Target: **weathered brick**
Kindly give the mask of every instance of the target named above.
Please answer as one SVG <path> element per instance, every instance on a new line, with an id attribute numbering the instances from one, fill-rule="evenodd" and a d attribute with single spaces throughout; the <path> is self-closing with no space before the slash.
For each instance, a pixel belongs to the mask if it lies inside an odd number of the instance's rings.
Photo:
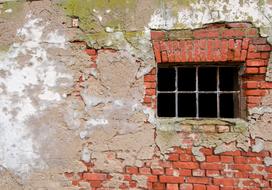
<path id="1" fill-rule="evenodd" d="M 181 184 L 180 186 L 180 190 L 193 190 L 193 185 L 191 184 Z"/>
<path id="2" fill-rule="evenodd" d="M 151 174 L 151 169 L 146 167 L 142 167 L 144 168 L 139 168 L 139 173 L 142 174 L 146 174 L 144 175 Z"/>
<path id="3" fill-rule="evenodd" d="M 211 155 L 212 156 L 207 156 L 207 157 L 206 161 L 209 162 L 219 162 L 220 160 L 219 156 Z"/>
<path id="4" fill-rule="evenodd" d="M 206 186 L 204 185 L 198 184 L 194 184 L 193 186 L 193 190 L 206 190 Z"/>
<path id="5" fill-rule="evenodd" d="M 151 39 L 154 40 L 164 40 L 165 38 L 165 32 L 163 31 L 151 31 Z"/>
<path id="6" fill-rule="evenodd" d="M 187 177 L 186 183 L 187 181 L 187 183 L 198 184 L 209 184 L 210 182 L 209 178 L 205 177 Z"/>
<path id="7" fill-rule="evenodd" d="M 84 173 L 83 175 L 83 179 L 91 181 L 102 181 L 107 179 L 107 175 L 106 174 L 94 173 Z"/>
<path id="8" fill-rule="evenodd" d="M 224 167 L 223 166 L 222 164 L 208 163 L 201 163 L 200 166 L 201 169 L 210 170 L 220 170 Z"/>
<path id="9" fill-rule="evenodd" d="M 127 168 L 126 166 L 126 173 L 131 174 L 138 174 L 138 168 L 136 167 L 132 167 L 128 166 Z"/>
<path id="10" fill-rule="evenodd" d="M 183 183 L 184 181 L 184 177 L 180 177 L 170 176 L 160 176 L 159 179 L 161 183 Z"/>
<path id="11" fill-rule="evenodd" d="M 152 174 L 157 175 L 165 174 L 164 173 L 164 169 L 152 169 Z"/>
<path id="12" fill-rule="evenodd" d="M 174 162 L 173 165 L 174 167 L 184 169 L 195 169 L 199 168 L 199 167 L 198 163 L 194 162 Z"/>
<path id="13" fill-rule="evenodd" d="M 229 178 L 214 178 L 213 181 L 214 185 L 218 185 L 229 186 L 234 186 L 236 183 L 235 179 Z"/>
<path id="14" fill-rule="evenodd" d="M 178 184 L 167 184 L 167 190 L 179 190 L 179 188 Z"/>

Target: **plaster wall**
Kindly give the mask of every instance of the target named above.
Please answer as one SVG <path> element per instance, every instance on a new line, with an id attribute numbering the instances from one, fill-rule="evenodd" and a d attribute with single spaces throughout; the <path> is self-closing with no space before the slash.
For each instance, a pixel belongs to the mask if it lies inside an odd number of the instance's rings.
<path id="1" fill-rule="evenodd" d="M 272 2 L 268 0 L 245 1 L 241 0 L 196 0 L 192 1 L 170 0 L 134 0 L 122 1 L 116 0 L 108 1 L 66 0 L 10 1 L 0 0 L 0 150 L 0 189 L 32 190 L 43 189 L 88 189 L 102 187 L 116 189 L 128 186 L 132 189 L 149 189 L 148 176 L 126 171 L 133 167 L 143 168 L 148 162 L 152 169 L 161 169 L 160 162 L 169 158 L 169 153 L 174 151 L 176 147 L 192 149 L 192 156 L 196 161 L 206 161 L 207 155 L 203 153 L 202 148 L 211 148 L 214 154 L 220 154 L 229 151 L 252 151 L 257 152 L 266 151 L 271 152 L 263 157 L 263 165 L 271 166 L 272 137 L 270 133 L 272 114 L 271 89 L 262 99 L 261 104 L 248 110 L 249 114 L 247 120 L 205 120 L 201 121 L 189 120 L 179 121 L 157 120 L 154 109 L 144 104 L 144 95 L 145 91 L 144 78 L 156 65 L 150 35 L 151 30 L 187 29 L 185 33 L 192 29 L 200 28 L 209 23 L 225 21 L 231 22 L 242 21 L 249 21 L 259 28 L 260 35 L 272 42 Z M 234 133 L 211 134 L 209 130 L 212 125 L 232 126 Z M 269 62 L 266 74 L 266 81 L 272 82 L 271 60 Z M 79 28 L 73 28 L 71 24 L 72 18 L 79 18 Z M 100 184 L 93 183 L 91 173 L 99 177 Z M 132 180 L 126 180 L 124 173 L 129 173 Z M 85 175 L 85 180 L 80 180 Z M 131 181 L 136 184 L 131 186 Z"/>

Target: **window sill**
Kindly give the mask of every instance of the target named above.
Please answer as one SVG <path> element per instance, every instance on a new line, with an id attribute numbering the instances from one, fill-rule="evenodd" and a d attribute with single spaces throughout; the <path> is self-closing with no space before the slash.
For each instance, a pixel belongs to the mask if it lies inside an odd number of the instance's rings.
<path id="1" fill-rule="evenodd" d="M 172 131 L 192 133 L 224 133 L 228 132 L 233 133 L 238 133 L 245 132 L 248 128 L 247 122 L 245 120 L 238 118 L 233 119 L 223 118 L 207 118 L 203 119 L 187 118 L 168 118 L 164 117 L 166 118 L 157 118 L 157 128 L 162 131 Z"/>

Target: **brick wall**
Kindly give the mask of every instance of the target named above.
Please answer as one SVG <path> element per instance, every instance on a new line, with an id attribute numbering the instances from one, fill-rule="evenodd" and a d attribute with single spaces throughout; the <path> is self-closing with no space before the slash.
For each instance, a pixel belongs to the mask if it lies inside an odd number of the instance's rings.
<path id="1" fill-rule="evenodd" d="M 153 159 L 144 161 L 141 167 L 130 165 L 125 166 L 122 171 L 114 175 L 119 174 L 118 183 L 113 184 L 107 183 L 113 179 L 114 174 L 95 169 L 93 163 L 84 163 L 86 167 L 85 171 L 78 173 L 69 172 L 65 173 L 66 178 L 76 187 L 81 190 L 91 189 L 96 190 L 126 189 L 173 190 L 267 190 L 272 189 L 272 166 L 265 165 L 265 157 L 272 157 L 272 152 L 268 151 L 255 152 L 238 150 L 230 152 L 215 154 L 214 148 L 203 148 L 199 151 L 203 153 L 203 161 L 197 161 L 192 152 L 193 141 L 189 138 L 184 140 L 184 144 L 189 148 L 174 147 L 164 158 L 160 158 L 161 152 L 157 146 L 154 151 Z M 221 64 L 238 64 L 244 68 L 242 76 L 243 84 L 242 86 L 247 108 L 252 108 L 261 104 L 261 98 L 266 95 L 268 90 L 272 88 L 272 83 L 265 81 L 265 75 L 270 55 L 271 48 L 266 39 L 259 36 L 258 30 L 249 23 L 225 23 L 221 24 L 214 24 L 208 25 L 201 29 L 192 30 L 170 31 L 152 31 L 151 35 L 155 57 L 157 64 L 193 64 L 197 63 L 202 64 L 212 63 Z M 222 133 L 234 132 L 232 125 L 218 125 L 217 124 L 200 126 L 184 125 L 179 126 L 182 130 L 178 133 L 185 135 L 200 133 Z M 156 110 L 156 68 L 153 68 L 144 78 L 145 91 L 144 104 Z M 92 62 L 91 67 L 96 67 L 97 50 L 87 48 L 86 53 L 89 55 Z M 118 159 L 114 153 L 109 153 L 108 159 Z M 138 181 L 139 177 L 145 179 L 143 184 Z M 250 143 L 254 145 L 254 140 Z"/>
<path id="2" fill-rule="evenodd" d="M 152 31 L 151 36 L 154 53 L 157 64 L 225 64 L 239 64 L 243 69 L 243 73 L 242 77 L 243 83 L 243 97 L 245 97 L 247 108 L 252 108 L 261 104 L 261 97 L 265 96 L 272 87 L 272 82 L 265 82 L 265 78 L 271 49 L 271 45 L 268 43 L 266 38 L 260 37 L 258 29 L 253 27 L 250 23 L 220 23 L 218 24 L 211 24 L 207 25 L 203 28 L 194 30 Z M 144 100 L 147 106 L 156 107 L 156 74 L 155 67 L 145 78 L 145 83 L 146 91 Z"/>
<path id="3" fill-rule="evenodd" d="M 264 161 L 264 157 L 271 156 L 271 152 L 263 151 L 259 153 L 238 151 L 226 152 L 215 155 L 213 149 L 202 148 L 200 151 L 205 155 L 205 161 L 201 162 L 197 162 L 190 148 L 185 149 L 174 147 L 172 152 L 168 154 L 168 158 L 164 160 L 154 157 L 154 160 L 145 162 L 142 167 L 128 166 L 123 169 L 122 178 L 119 180 L 123 183 L 117 188 L 109 187 L 102 185 L 111 179 L 111 174 L 92 170 L 92 165 L 88 164 L 88 170 L 84 172 L 76 174 L 72 173 L 65 173 L 66 177 L 72 181 L 73 185 L 81 187 L 82 182 L 89 183 L 92 189 L 102 190 L 113 189 L 130 189 L 134 188 L 154 190 L 229 190 L 268 190 L 272 188 L 272 166 L 265 166 Z M 146 183 L 146 187 L 139 187 L 137 183 L 134 179 L 135 176 L 145 176 L 147 180 Z"/>

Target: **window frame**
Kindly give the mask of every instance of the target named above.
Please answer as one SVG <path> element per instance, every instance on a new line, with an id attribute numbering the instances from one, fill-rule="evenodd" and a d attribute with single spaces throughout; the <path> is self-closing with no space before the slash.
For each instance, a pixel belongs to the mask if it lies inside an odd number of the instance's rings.
<path id="1" fill-rule="evenodd" d="M 242 66 L 238 63 L 230 63 L 222 65 L 223 64 L 208 64 L 204 63 L 190 64 L 174 64 L 169 63 L 169 64 L 157 64 L 156 85 L 156 103 L 157 107 L 156 112 L 156 117 L 159 118 L 175 118 L 175 119 L 179 118 L 202 119 L 234 119 L 245 118 L 246 114 L 246 109 L 244 105 L 245 100 L 242 95 L 243 95 L 243 90 L 242 86 L 243 82 L 242 76 L 244 71 Z M 199 91 L 198 87 L 199 87 L 198 73 L 199 67 L 208 68 L 212 67 L 216 68 L 216 91 Z M 180 117 L 178 111 L 178 95 L 181 93 L 186 94 L 196 94 L 196 117 Z M 195 91 L 178 91 L 178 68 L 196 68 L 196 74 Z M 228 67 L 237 68 L 237 86 L 238 84 L 237 90 L 227 90 L 221 91 L 219 88 L 220 82 L 219 78 L 220 76 L 219 72 L 219 68 L 224 68 Z M 199 117 L 199 94 L 216 94 L 216 104 L 217 108 L 216 113 L 216 117 Z M 175 68 L 175 91 L 159 91 L 158 86 L 158 68 Z M 174 93 L 175 95 L 175 117 L 158 116 L 158 94 L 163 94 L 163 93 L 167 94 Z M 237 94 L 237 99 L 238 103 L 236 107 L 233 107 L 234 117 L 230 117 L 226 118 L 224 117 L 220 117 L 220 94 Z"/>

